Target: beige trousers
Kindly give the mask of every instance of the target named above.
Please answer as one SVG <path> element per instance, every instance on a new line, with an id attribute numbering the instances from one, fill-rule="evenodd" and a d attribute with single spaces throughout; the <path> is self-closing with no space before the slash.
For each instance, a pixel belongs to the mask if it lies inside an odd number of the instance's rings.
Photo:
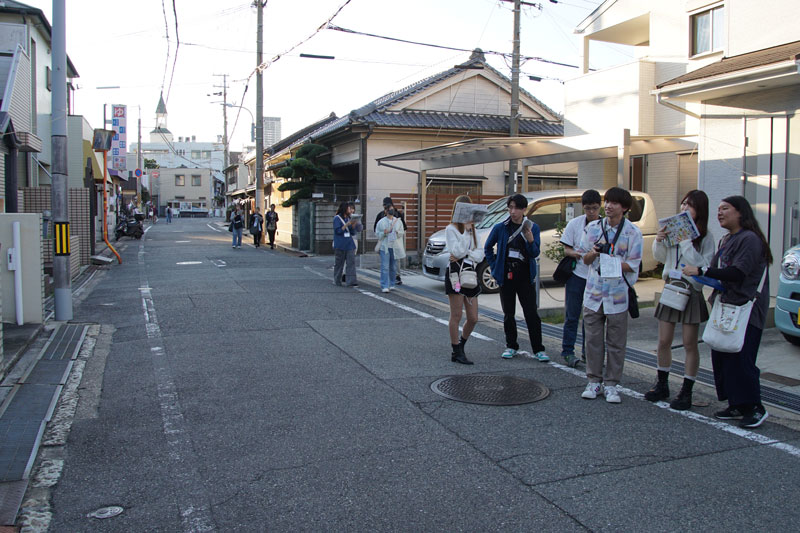
<path id="1" fill-rule="evenodd" d="M 623 371 L 627 340 L 628 312 L 606 315 L 602 305 L 596 312 L 584 307 L 583 311 L 586 342 L 586 373 L 589 382 L 603 382 L 608 386 L 616 385 L 620 382 Z M 605 362 L 605 373 L 603 368 Z"/>

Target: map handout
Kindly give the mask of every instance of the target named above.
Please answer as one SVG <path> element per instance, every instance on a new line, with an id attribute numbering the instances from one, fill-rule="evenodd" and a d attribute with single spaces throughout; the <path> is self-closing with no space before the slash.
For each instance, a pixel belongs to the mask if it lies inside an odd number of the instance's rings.
<path id="1" fill-rule="evenodd" d="M 692 240 L 700 235 L 699 231 L 696 226 L 689 212 L 683 211 L 670 217 L 659 219 L 659 227 L 666 227 L 667 239 L 670 245 L 676 245 L 685 240 Z"/>
<path id="2" fill-rule="evenodd" d="M 452 221 L 454 223 L 478 223 L 482 221 L 487 212 L 487 206 L 485 205 L 460 202 L 455 204 L 455 206 Z"/>

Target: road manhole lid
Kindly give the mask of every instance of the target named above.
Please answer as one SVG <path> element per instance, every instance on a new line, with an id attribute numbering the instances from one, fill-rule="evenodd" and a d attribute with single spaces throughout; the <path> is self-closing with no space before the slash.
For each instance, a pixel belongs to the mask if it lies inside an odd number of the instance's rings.
<path id="1" fill-rule="evenodd" d="M 549 395 L 549 389 L 541 383 L 530 379 L 499 375 L 465 375 L 461 376 L 453 376 L 440 379 L 431 384 L 431 389 L 436 393 L 447 398 L 461 402 L 488 405 L 518 405 L 542 400 Z"/>
<path id="2" fill-rule="evenodd" d="M 118 515 L 122 513 L 124 509 L 120 506 L 108 506 L 96 510 L 86 515 L 91 518 L 104 519 L 113 517 Z"/>

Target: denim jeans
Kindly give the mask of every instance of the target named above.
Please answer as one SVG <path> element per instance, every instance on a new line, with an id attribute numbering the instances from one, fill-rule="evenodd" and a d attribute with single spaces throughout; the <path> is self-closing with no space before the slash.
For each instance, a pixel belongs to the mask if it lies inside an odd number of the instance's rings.
<path id="1" fill-rule="evenodd" d="M 380 282 L 382 290 L 394 287 L 397 273 L 397 263 L 394 256 L 394 250 L 390 246 L 387 251 L 379 250 L 380 260 L 380 271 L 381 275 Z"/>
<path id="2" fill-rule="evenodd" d="M 578 324 L 583 306 L 583 300 L 585 288 L 587 280 L 574 274 L 568 280 L 565 285 L 565 319 L 562 336 L 562 356 L 569 354 L 574 356 Z M 582 325 L 582 335 L 584 340 L 581 348 L 582 355 L 585 355 L 585 331 Z"/>
<path id="3" fill-rule="evenodd" d="M 235 228 L 234 226 L 233 230 L 232 235 L 233 240 L 232 245 L 241 247 L 242 239 L 243 228 Z"/>

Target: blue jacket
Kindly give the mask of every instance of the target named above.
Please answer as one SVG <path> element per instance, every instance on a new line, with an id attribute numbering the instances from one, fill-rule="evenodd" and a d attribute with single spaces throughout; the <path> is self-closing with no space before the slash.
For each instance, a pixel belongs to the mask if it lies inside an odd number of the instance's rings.
<path id="1" fill-rule="evenodd" d="M 484 245 L 485 257 L 491 269 L 491 273 L 498 285 L 502 286 L 505 280 L 505 259 L 507 254 L 508 240 L 511 235 L 508 231 L 509 217 L 503 222 L 498 223 L 492 228 L 491 232 Z M 526 245 L 525 247 L 529 258 L 530 274 L 531 283 L 534 284 L 537 272 L 535 259 L 540 255 L 540 230 L 537 224 L 534 222 L 531 229 L 534 239 L 532 243 L 525 241 Z M 494 253 L 495 243 L 497 246 L 497 254 Z"/>
<path id="2" fill-rule="evenodd" d="M 353 237 L 362 230 L 361 223 L 352 225 L 349 230 L 350 236 L 345 238 L 344 224 L 349 221 L 349 217 L 343 217 L 344 221 L 338 216 L 334 216 L 333 221 L 334 235 L 333 248 L 340 250 L 349 250 L 357 248 Z"/>

